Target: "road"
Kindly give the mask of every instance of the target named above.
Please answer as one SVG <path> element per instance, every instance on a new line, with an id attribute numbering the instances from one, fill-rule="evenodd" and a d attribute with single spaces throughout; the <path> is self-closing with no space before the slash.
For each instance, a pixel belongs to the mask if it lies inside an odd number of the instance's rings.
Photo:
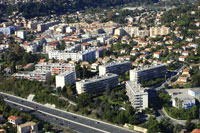
<path id="1" fill-rule="evenodd" d="M 34 102 L 28 101 L 25 99 L 11 95 L 4 93 L 0 92 L 0 93 L 3 97 L 6 103 L 12 107 L 20 109 L 23 109 L 23 111 L 27 112 L 42 120 L 55 124 L 64 128 L 67 128 L 73 130 L 77 132 L 84 133 L 131 133 L 136 133 L 136 131 L 129 130 L 124 128 L 107 123 L 93 119 L 89 118 L 83 116 L 68 112 L 53 108 L 50 108 L 38 103 Z M 37 107 L 36 109 L 34 108 Z"/>
<path id="2" fill-rule="evenodd" d="M 158 90 L 157 91 L 162 89 L 162 87 L 163 89 L 165 84 L 170 84 L 172 79 L 176 78 L 177 77 L 178 77 L 181 72 L 185 67 L 185 65 L 181 65 L 181 66 L 177 68 L 177 69 L 172 72 L 177 74 L 173 75 L 171 75 L 170 78 L 169 78 L 161 83 L 152 87 L 154 90 Z"/>

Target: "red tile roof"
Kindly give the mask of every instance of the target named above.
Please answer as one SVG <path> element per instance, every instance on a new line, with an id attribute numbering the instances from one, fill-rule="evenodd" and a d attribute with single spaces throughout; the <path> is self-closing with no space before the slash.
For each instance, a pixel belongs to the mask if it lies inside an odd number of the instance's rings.
<path id="1" fill-rule="evenodd" d="M 9 116 L 8 119 L 10 119 L 16 121 L 14 120 L 20 119 L 20 117 L 14 116 Z"/>
<path id="2" fill-rule="evenodd" d="M 200 129 L 195 129 L 190 133 L 200 133 Z"/>

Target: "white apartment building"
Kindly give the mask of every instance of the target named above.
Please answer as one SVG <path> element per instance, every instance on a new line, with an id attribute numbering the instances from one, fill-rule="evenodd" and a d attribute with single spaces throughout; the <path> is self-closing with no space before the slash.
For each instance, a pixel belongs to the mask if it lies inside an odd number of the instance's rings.
<path id="1" fill-rule="evenodd" d="M 148 66 L 143 67 L 132 69 L 134 70 L 130 70 L 130 81 L 139 82 L 142 80 L 140 79 L 149 80 L 160 77 L 164 77 L 166 74 L 167 70 L 166 69 L 166 65 L 164 64 L 160 64 L 162 65 Z"/>
<path id="2" fill-rule="evenodd" d="M 91 61 L 96 59 L 96 49 L 88 49 L 88 50 L 81 52 L 83 51 L 76 52 L 72 52 L 56 51 L 52 51 L 48 53 L 49 59 L 65 60 L 70 59 L 77 61 L 81 60 L 84 61 Z"/>
<path id="3" fill-rule="evenodd" d="M 60 74 L 56 76 L 56 88 L 60 87 L 63 88 L 67 82 L 68 83 L 71 85 L 75 83 L 76 76 L 76 72 L 72 71 L 66 71 L 62 73 L 60 73 Z"/>
<path id="4" fill-rule="evenodd" d="M 20 44 L 20 46 L 24 48 L 27 53 L 31 52 L 34 53 L 37 51 L 37 47 L 38 47 L 36 43 L 23 43 L 25 44 Z"/>
<path id="5" fill-rule="evenodd" d="M 96 93 L 105 91 L 107 86 L 109 86 L 111 88 L 117 87 L 118 85 L 118 75 L 109 73 L 107 74 L 102 76 L 96 77 L 92 79 L 84 80 L 77 82 L 76 83 L 76 89 L 78 94 L 85 93 L 83 92 L 90 93 Z"/>
<path id="6" fill-rule="evenodd" d="M 26 35 L 26 31 L 24 30 L 19 30 L 21 31 L 16 31 L 16 36 L 22 39 L 25 39 Z"/>
<path id="7" fill-rule="evenodd" d="M 69 71 L 75 71 L 75 66 L 74 64 L 60 63 L 53 63 L 43 62 L 45 63 L 40 63 L 35 65 L 35 69 L 38 70 L 43 71 L 47 71 L 51 72 L 52 75 L 57 74 L 64 73 L 62 72 Z"/>
<path id="8" fill-rule="evenodd" d="M 127 32 L 128 30 L 128 34 L 129 33 L 131 37 L 138 37 L 141 36 L 139 37 L 149 36 L 149 30 L 146 29 L 142 30 L 138 28 L 140 27 L 129 27 L 125 28 L 126 30 Z"/>
<path id="9" fill-rule="evenodd" d="M 130 70 L 131 64 L 130 62 L 113 62 L 111 63 L 99 66 L 99 76 L 105 75 L 107 73 L 122 74 L 127 71 Z"/>
<path id="10" fill-rule="evenodd" d="M 14 77 L 19 79 L 23 79 L 34 80 L 45 82 L 49 80 L 51 76 L 51 72 L 44 71 L 34 70 L 35 71 L 27 72 L 29 71 L 23 72 L 21 72 L 13 74 Z"/>
<path id="11" fill-rule="evenodd" d="M 126 93 L 129 98 L 129 102 L 130 101 L 132 106 L 137 109 L 143 109 L 148 108 L 148 92 L 146 90 L 149 88 L 142 88 L 141 85 L 136 82 L 131 81 L 127 81 L 126 84 Z"/>
<path id="12" fill-rule="evenodd" d="M 169 27 L 161 26 L 163 27 L 151 27 L 150 30 L 150 37 L 155 37 L 159 35 L 162 35 L 160 36 L 165 35 L 166 35 L 170 33 L 170 31 L 171 31 Z"/>

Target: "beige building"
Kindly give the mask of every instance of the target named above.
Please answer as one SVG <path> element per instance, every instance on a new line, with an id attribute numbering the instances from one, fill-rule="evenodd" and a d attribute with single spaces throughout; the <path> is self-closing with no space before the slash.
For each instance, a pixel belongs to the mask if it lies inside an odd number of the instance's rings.
<path id="1" fill-rule="evenodd" d="M 37 133 L 38 131 L 38 127 L 36 123 L 32 122 L 27 122 L 23 124 L 17 126 L 17 133 Z"/>
<path id="2" fill-rule="evenodd" d="M 170 33 L 170 31 L 171 31 L 169 27 L 161 26 L 163 27 L 151 27 L 150 30 L 150 37 L 155 37 L 159 35 L 162 35 L 160 36 L 165 35 L 166 35 Z"/>

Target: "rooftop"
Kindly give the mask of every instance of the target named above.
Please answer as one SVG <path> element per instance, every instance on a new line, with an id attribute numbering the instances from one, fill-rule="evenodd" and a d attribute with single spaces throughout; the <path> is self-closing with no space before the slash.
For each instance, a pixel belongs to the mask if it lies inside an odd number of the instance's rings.
<path id="1" fill-rule="evenodd" d="M 90 79 L 87 79 L 79 81 L 78 83 L 90 83 L 99 81 L 109 78 L 114 77 L 118 77 L 118 75 L 117 74 L 107 73 L 107 74 L 100 76 L 96 76 Z"/>
<path id="2" fill-rule="evenodd" d="M 65 76 L 75 71 L 66 71 L 62 73 L 61 73 L 58 75 L 56 76 Z"/>
<path id="3" fill-rule="evenodd" d="M 20 128 L 30 126 L 35 126 L 37 124 L 33 122 L 27 122 L 18 126 L 22 127 Z"/>
<path id="4" fill-rule="evenodd" d="M 140 67 L 133 69 L 137 71 L 142 71 L 150 69 L 158 68 L 159 67 L 166 66 L 166 64 L 154 64 L 152 65 L 147 65 L 143 67 Z"/>
<path id="5" fill-rule="evenodd" d="M 144 91 L 149 89 L 150 88 L 145 88 L 141 86 L 142 85 L 136 82 L 130 81 L 126 81 L 126 85 L 127 85 L 131 88 L 134 93 L 139 93 L 143 94 L 141 93 L 145 94 L 146 93 L 147 95 L 147 92 Z"/>
<path id="6" fill-rule="evenodd" d="M 20 119 L 20 117 L 14 116 L 9 116 L 8 119 L 15 120 Z"/>

